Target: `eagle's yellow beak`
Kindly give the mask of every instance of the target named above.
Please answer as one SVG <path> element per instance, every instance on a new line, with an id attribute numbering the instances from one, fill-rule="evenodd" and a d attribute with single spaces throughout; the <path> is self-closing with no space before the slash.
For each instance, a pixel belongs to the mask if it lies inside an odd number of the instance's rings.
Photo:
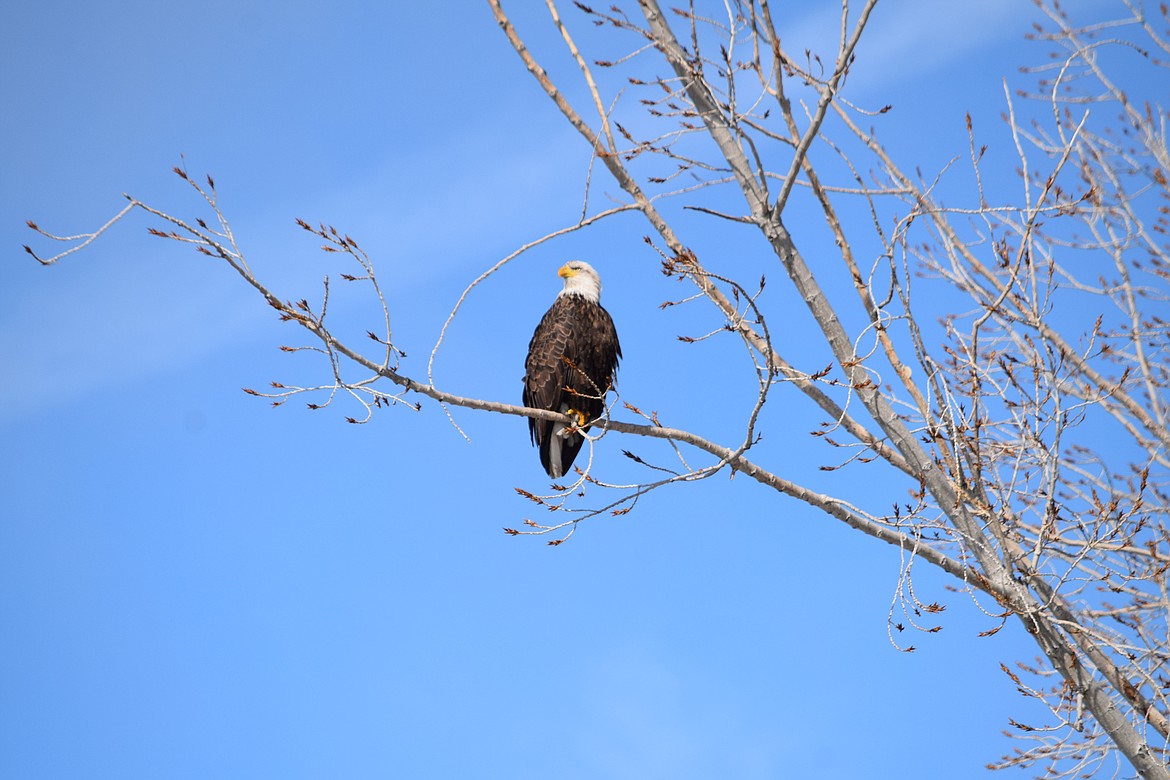
<path id="1" fill-rule="evenodd" d="M 571 268 L 569 264 L 566 264 L 558 269 L 558 277 L 566 279 L 573 276 L 578 272 Z"/>

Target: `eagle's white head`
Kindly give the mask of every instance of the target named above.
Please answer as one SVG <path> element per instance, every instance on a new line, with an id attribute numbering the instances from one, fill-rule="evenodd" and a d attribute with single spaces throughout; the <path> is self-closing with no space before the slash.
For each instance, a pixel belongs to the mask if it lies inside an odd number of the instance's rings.
<path id="1" fill-rule="evenodd" d="M 558 276 L 564 280 L 564 287 L 558 295 L 579 295 L 594 303 L 600 303 L 601 284 L 599 276 L 595 269 L 589 264 L 579 260 L 571 260 L 558 270 Z"/>

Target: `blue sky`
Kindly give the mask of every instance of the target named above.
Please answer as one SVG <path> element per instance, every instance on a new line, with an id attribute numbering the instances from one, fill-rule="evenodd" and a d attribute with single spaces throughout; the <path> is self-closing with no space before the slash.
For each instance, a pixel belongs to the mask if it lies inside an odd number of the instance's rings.
<path id="1" fill-rule="evenodd" d="M 23 220 L 66 234 L 93 229 L 119 210 L 123 191 L 176 213 L 198 207 L 170 169 L 183 159 L 192 173 L 210 172 L 252 266 L 283 298 L 318 297 L 322 275 L 342 271 L 292 220 L 331 223 L 358 239 L 375 260 L 408 369 L 419 371 L 449 310 L 469 280 L 524 243 L 575 221 L 588 152 L 525 72 L 482 4 L 351 4 L 340 10 L 304 3 L 155 4 L 40 3 L 13 7 L 0 34 L 0 334 L 0 441 L 0 776 L 16 778 L 214 777 L 819 778 L 974 776 L 1012 745 L 999 731 L 1036 714 L 997 666 L 1035 653 L 1015 624 L 987 640 L 974 635 L 995 625 L 928 571 L 918 569 L 919 594 L 948 604 L 941 633 L 911 638 L 919 651 L 902 654 L 887 641 L 886 618 L 899 576 L 898 552 L 753 484 L 724 477 L 652 495 L 628 516 L 592 520 L 560 548 L 501 533 L 535 511 L 512 490 L 546 487 L 522 420 L 456 410 L 466 442 L 434 404 L 382 412 L 367 426 L 345 424 L 350 407 L 308 412 L 298 399 L 275 411 L 239 388 L 322 381 L 324 366 L 276 347 L 302 340 L 225 267 L 146 235 L 147 221 L 136 215 L 84 252 L 42 269 L 19 249 L 33 239 Z M 625 216 L 528 253 L 477 289 L 436 360 L 436 381 L 452 392 L 517 403 L 526 340 L 558 288 L 555 268 L 569 256 L 587 259 L 600 270 L 627 357 L 619 376 L 623 397 L 713 438 L 733 431 L 752 395 L 741 353 L 682 344 L 674 337 L 718 326 L 708 311 L 657 307 L 680 289 L 661 275 L 637 218 Z M 894 104 L 885 131 L 902 163 L 932 172 L 967 149 L 962 115 L 969 110 L 1004 155 L 1002 80 L 1044 53 L 1022 39 L 1034 12 L 1031 3 L 880 3 L 849 88 L 872 106 Z M 821 475 L 799 448 L 819 419 L 801 404 L 772 422 L 769 466 L 796 477 L 865 493 L 865 473 Z M 512 1 L 518 25 L 556 76 L 573 76 L 540 7 Z M 834 40 L 836 17 L 810 1 L 791 10 L 790 49 Z M 341 291 L 336 305 L 353 328 L 378 324 L 367 299 Z M 614 436 L 599 444 L 598 459 L 625 475 L 618 450 L 648 445 Z M 571 8 L 563 13 L 585 41 L 618 50 Z M 710 375 L 732 377 L 711 404 Z"/>

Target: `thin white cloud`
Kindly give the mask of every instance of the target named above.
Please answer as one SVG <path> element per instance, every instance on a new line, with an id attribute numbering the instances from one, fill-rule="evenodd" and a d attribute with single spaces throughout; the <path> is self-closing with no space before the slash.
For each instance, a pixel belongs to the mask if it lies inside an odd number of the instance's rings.
<path id="1" fill-rule="evenodd" d="M 1013 41 L 1021 41 L 1030 21 L 1038 12 L 1033 4 L 1014 0 L 987 0 L 977 3 L 941 3 L 936 0 L 897 0 L 879 3 L 871 16 L 857 53 L 859 66 L 851 73 L 848 86 L 853 90 L 864 90 L 880 84 L 913 82 L 922 74 L 967 57 L 975 50 L 1003 40 L 1009 35 Z M 806 48 L 819 55 L 829 68 L 838 43 L 840 24 L 839 6 L 826 4 L 782 32 L 784 45 L 791 56 L 802 56 Z"/>
<path id="2" fill-rule="evenodd" d="M 81 401 L 95 391 L 132 383 L 201 359 L 227 344 L 241 339 L 257 302 L 224 285 L 220 274 L 184 275 L 183 285 L 168 284 L 161 274 L 144 274 L 116 268 L 117 257 L 107 255 L 104 269 L 69 276 L 58 269 L 41 269 L 30 261 L 32 274 L 43 274 L 42 279 L 23 279 L 21 300 L 4 313 L 0 330 L 21 336 L 0 342 L 0 400 L 0 422 L 39 412 L 62 404 Z"/>

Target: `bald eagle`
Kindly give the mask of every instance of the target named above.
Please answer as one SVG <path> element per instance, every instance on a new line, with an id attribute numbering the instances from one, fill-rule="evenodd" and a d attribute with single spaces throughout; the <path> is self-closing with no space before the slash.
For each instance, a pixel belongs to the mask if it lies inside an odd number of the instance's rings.
<path id="1" fill-rule="evenodd" d="M 565 285 L 536 328 L 529 345 L 524 382 L 523 400 L 524 406 L 561 412 L 574 418 L 582 431 L 588 431 L 590 422 L 596 421 L 605 411 L 605 396 L 612 383 L 622 353 L 612 317 L 600 304 L 601 281 L 597 273 L 589 264 L 574 260 L 561 267 L 558 272 Z M 529 418 L 530 439 L 538 447 L 541 464 L 552 479 L 560 478 L 568 472 L 584 442 L 581 432 L 566 428 L 563 423 Z"/>

